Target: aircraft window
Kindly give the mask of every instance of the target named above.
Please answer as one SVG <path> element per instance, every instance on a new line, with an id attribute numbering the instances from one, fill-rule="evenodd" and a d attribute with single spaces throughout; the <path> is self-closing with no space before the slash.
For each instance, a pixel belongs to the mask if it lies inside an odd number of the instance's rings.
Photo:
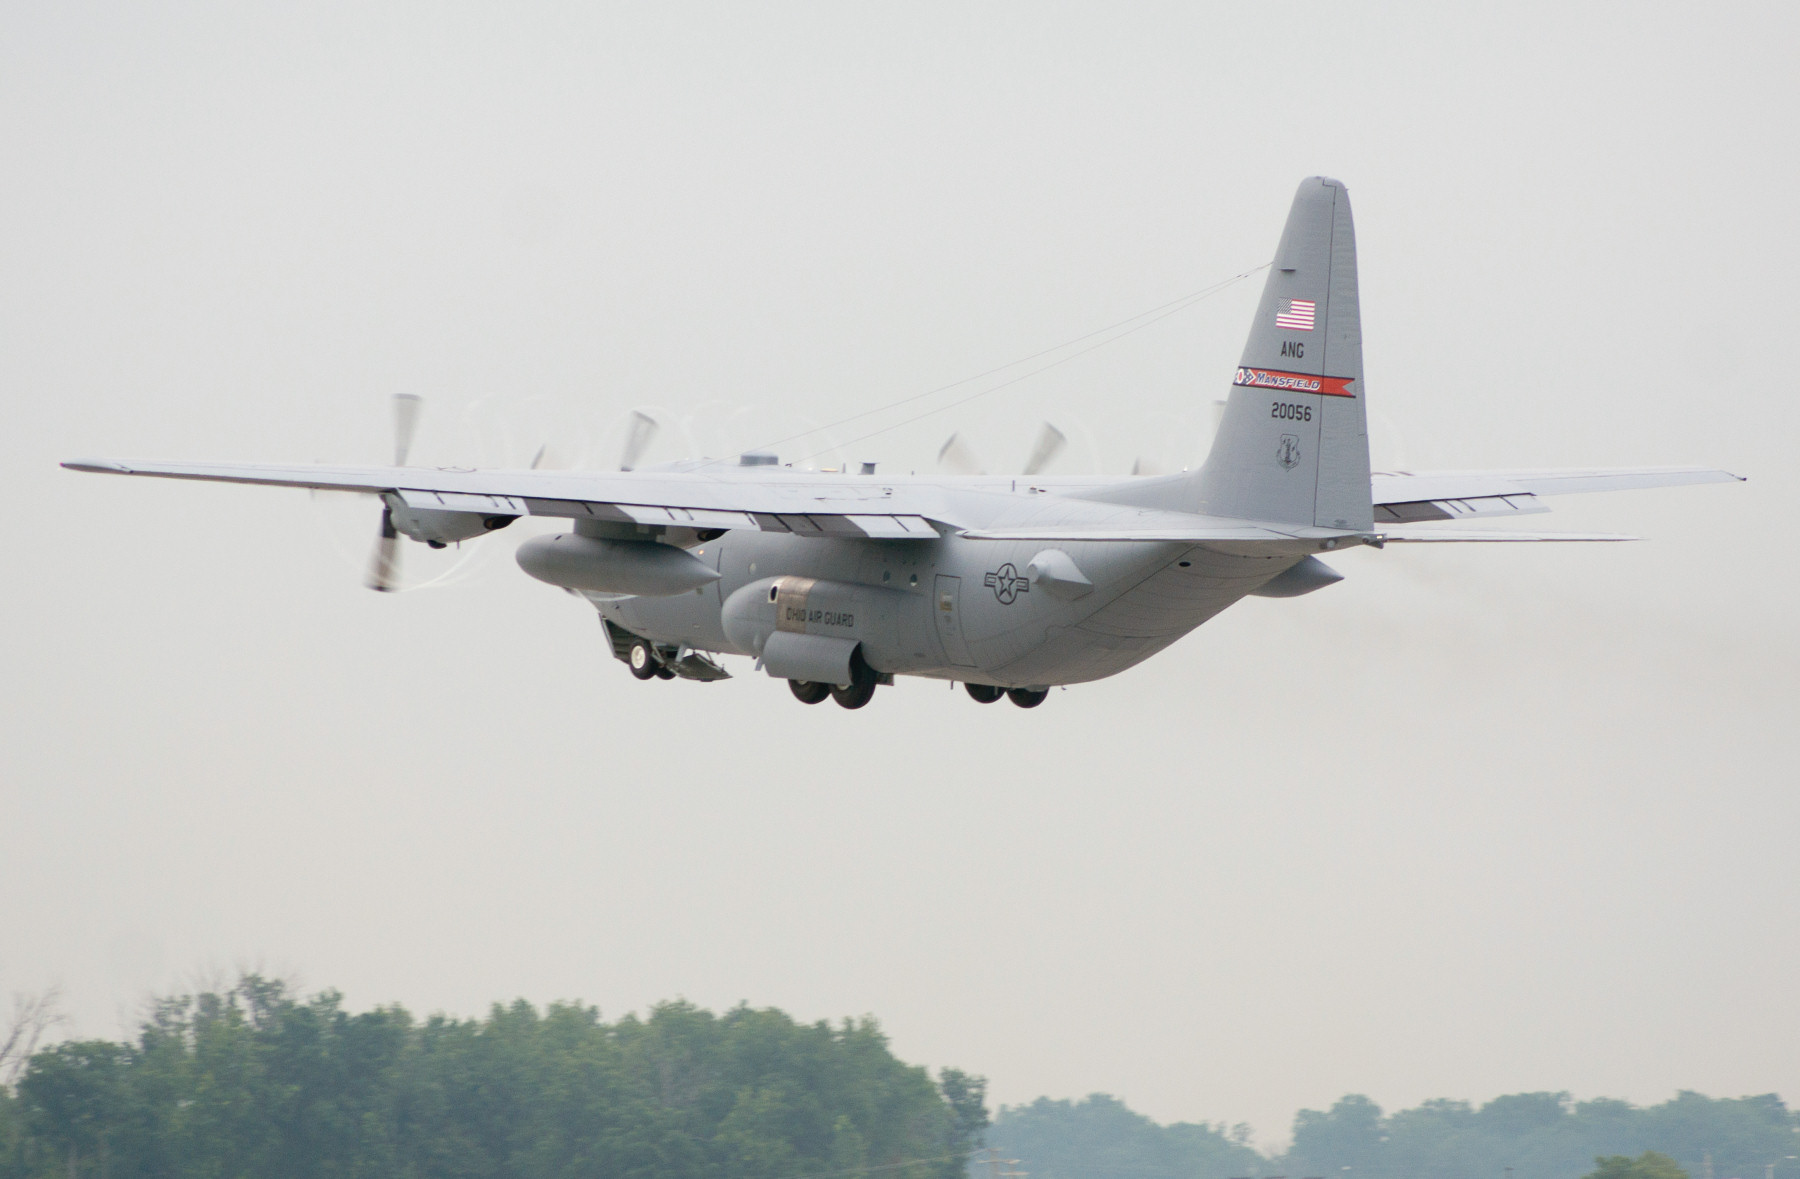
<path id="1" fill-rule="evenodd" d="M 916 587 L 918 583 L 918 577 L 916 573 L 909 576 L 909 585 Z"/>

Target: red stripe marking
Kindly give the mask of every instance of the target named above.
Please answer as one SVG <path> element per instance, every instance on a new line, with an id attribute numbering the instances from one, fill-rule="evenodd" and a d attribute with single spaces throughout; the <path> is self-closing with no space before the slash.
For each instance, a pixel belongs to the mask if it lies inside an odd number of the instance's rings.
<path id="1" fill-rule="evenodd" d="M 1356 379 L 1240 367 L 1235 374 L 1234 385 L 1253 388 L 1271 389 L 1296 393 L 1351 397 L 1356 395 L 1349 387 Z"/>

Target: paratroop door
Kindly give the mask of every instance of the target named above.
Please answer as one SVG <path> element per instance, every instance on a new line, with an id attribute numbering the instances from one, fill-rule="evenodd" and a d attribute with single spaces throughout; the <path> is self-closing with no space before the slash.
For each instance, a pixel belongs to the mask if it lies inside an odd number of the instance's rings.
<path id="1" fill-rule="evenodd" d="M 974 662 L 965 640 L 960 615 L 960 577 L 939 574 L 935 581 L 935 589 L 933 614 L 936 620 L 937 631 L 949 662 L 957 666 L 973 666 Z"/>

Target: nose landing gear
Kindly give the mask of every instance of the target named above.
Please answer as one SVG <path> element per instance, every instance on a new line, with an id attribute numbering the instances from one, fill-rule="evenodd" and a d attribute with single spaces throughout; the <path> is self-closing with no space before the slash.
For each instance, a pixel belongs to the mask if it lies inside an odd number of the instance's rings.
<path id="1" fill-rule="evenodd" d="M 963 686 L 969 697 L 979 703 L 986 704 L 997 702 L 1005 693 L 1005 689 L 995 686 L 965 682 Z"/>
<path id="2" fill-rule="evenodd" d="M 659 672 L 666 672 L 661 663 L 656 657 L 651 646 L 646 640 L 638 639 L 631 643 L 627 656 L 627 663 L 632 675 L 640 681 L 658 677 Z"/>

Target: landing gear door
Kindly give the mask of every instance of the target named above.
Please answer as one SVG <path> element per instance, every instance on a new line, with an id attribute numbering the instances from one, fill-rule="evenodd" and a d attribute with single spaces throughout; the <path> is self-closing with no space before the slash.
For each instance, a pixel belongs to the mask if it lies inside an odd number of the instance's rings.
<path id="1" fill-rule="evenodd" d="M 936 622 L 936 628 L 948 661 L 955 666 L 971 667 L 975 664 L 965 640 L 960 608 L 960 577 L 939 574 L 936 578 L 932 612 Z"/>

